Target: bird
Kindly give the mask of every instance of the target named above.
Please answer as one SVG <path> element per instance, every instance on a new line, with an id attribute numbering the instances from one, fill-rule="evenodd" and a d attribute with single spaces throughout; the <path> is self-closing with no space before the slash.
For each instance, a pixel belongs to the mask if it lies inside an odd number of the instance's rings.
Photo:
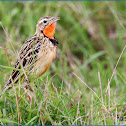
<path id="1" fill-rule="evenodd" d="M 10 85 L 16 83 L 18 83 L 19 80 L 21 80 L 24 82 L 29 82 L 30 80 L 30 75 L 33 75 L 35 71 L 36 73 L 36 75 L 40 77 L 42 75 L 47 71 L 51 64 L 53 60 L 56 56 L 56 50 L 58 43 L 57 39 L 54 36 L 56 24 L 57 21 L 60 20 L 60 17 L 58 17 L 44 16 L 39 19 L 36 26 L 36 30 L 35 34 L 26 40 L 20 50 L 18 54 L 16 63 L 14 67 L 16 69 L 13 69 L 8 81 L 7 82 L 4 87 L 3 90 L 7 89 L 11 87 Z"/>

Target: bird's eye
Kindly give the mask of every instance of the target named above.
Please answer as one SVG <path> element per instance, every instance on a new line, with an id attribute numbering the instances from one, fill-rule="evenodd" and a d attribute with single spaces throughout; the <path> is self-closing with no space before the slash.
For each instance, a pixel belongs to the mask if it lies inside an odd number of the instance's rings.
<path id="1" fill-rule="evenodd" d="M 45 20 L 42 22 L 47 23 L 47 21 Z"/>

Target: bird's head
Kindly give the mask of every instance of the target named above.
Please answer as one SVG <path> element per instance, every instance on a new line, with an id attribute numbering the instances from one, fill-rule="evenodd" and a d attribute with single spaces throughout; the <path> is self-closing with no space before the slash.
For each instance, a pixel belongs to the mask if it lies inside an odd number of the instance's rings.
<path id="1" fill-rule="evenodd" d="M 36 26 L 36 34 L 40 35 L 43 34 L 49 38 L 54 39 L 55 28 L 56 22 L 61 18 L 57 17 L 56 17 L 47 16 L 40 18 Z"/>

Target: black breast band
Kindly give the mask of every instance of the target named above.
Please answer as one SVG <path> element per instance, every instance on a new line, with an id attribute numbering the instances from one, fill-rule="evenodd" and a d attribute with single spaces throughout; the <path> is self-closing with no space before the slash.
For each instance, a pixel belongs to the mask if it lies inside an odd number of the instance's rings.
<path id="1" fill-rule="evenodd" d="M 54 36 L 54 39 L 50 39 L 49 37 L 49 39 L 54 45 L 55 46 L 59 45 L 58 44 L 58 42 Z"/>

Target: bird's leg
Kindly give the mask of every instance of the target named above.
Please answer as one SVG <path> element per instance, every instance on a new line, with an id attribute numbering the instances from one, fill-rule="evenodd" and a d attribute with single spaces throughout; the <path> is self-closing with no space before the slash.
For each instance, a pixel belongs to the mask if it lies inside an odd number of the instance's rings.
<path id="1" fill-rule="evenodd" d="M 33 94 L 33 89 L 28 85 L 22 87 L 25 91 L 25 93 L 27 93 L 29 99 L 30 105 L 31 107 L 32 100 L 32 96 L 31 91 Z"/>

